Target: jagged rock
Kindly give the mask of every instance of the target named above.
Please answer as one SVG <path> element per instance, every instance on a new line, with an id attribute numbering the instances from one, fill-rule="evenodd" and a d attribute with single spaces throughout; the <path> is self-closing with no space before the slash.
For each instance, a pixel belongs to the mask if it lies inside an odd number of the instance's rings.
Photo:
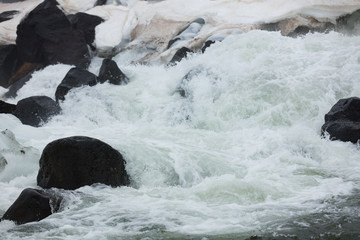
<path id="1" fill-rule="evenodd" d="M 10 79 L 17 71 L 23 63 L 22 61 L 18 59 L 18 53 L 17 46 L 15 45 L 7 45 L 3 46 L 0 46 L 0 86 L 7 88 L 10 84 Z"/>
<path id="2" fill-rule="evenodd" d="M 18 102 L 16 109 L 13 114 L 24 124 L 36 127 L 40 126 L 47 121 L 53 116 L 60 113 L 61 109 L 57 102 L 50 98 L 46 96 L 34 96 L 27 98 L 23 99 Z"/>
<path id="3" fill-rule="evenodd" d="M 51 188 L 53 187 L 72 190 L 86 185 L 90 185 L 96 183 L 102 183 L 107 185 L 116 186 L 129 185 L 129 178 L 125 169 L 125 161 L 120 153 L 109 145 L 97 139 L 81 136 L 75 136 L 56 140 L 48 144 L 43 151 L 40 161 L 40 167 L 37 178 L 38 185 L 44 188 Z"/>
<path id="4" fill-rule="evenodd" d="M 16 200 L 3 215 L 2 220 L 8 220 L 13 221 L 17 224 L 22 224 L 30 222 L 39 221 L 47 217 L 58 210 L 61 200 L 58 196 L 38 189 L 26 188 L 28 189 L 24 189 Z"/>
<path id="5" fill-rule="evenodd" d="M 93 50 L 95 49 L 92 44 L 94 42 L 95 38 L 95 27 L 104 21 L 103 19 L 97 16 L 92 15 L 80 12 L 73 15 L 69 15 L 68 18 L 69 19 L 71 23 L 73 28 L 82 32 L 84 37 L 87 44 L 91 46 Z"/>
<path id="6" fill-rule="evenodd" d="M 171 60 L 170 59 L 169 65 L 176 65 L 176 63 L 181 61 L 182 59 L 187 57 L 188 53 L 193 53 L 194 51 L 188 48 L 184 47 L 181 48 L 176 52 Z"/>
<path id="7" fill-rule="evenodd" d="M 0 101 L 0 113 L 12 114 L 16 109 L 16 105 L 7 103 L 1 100 Z"/>
<path id="8" fill-rule="evenodd" d="M 330 135 L 330 139 L 333 140 L 349 141 L 355 143 L 360 139 L 360 98 L 352 97 L 353 98 L 340 99 L 331 109 L 325 116 L 325 124 L 321 127 L 321 132 L 323 136 L 326 132 Z"/>
<path id="9" fill-rule="evenodd" d="M 17 28 L 17 35 L 16 44 L 18 48 L 19 57 L 25 62 L 34 63 L 41 63 L 45 65 L 48 65 L 60 63 L 69 64 L 84 68 L 88 66 L 90 59 L 89 53 L 85 39 L 81 31 L 73 29 L 70 22 L 62 11 L 57 7 L 58 3 L 54 0 L 46 0 L 29 13 L 20 23 Z"/>
<path id="10" fill-rule="evenodd" d="M 115 61 L 114 61 L 110 59 L 104 59 L 101 66 L 99 73 L 98 80 L 101 83 L 105 83 L 103 82 L 108 81 L 112 84 L 119 85 L 123 85 L 128 83 L 129 81 L 128 77 L 120 70 Z"/>
<path id="11" fill-rule="evenodd" d="M 2 22 L 12 19 L 14 15 L 18 14 L 20 12 L 18 11 L 15 10 L 11 11 L 7 11 L 0 13 L 0 22 Z"/>
<path id="12" fill-rule="evenodd" d="M 65 100 L 65 95 L 73 88 L 75 88 L 83 86 L 92 86 L 96 85 L 97 81 L 97 76 L 92 73 L 86 70 L 84 70 L 80 68 L 71 68 L 57 88 L 55 94 L 56 101 L 61 100 Z"/>

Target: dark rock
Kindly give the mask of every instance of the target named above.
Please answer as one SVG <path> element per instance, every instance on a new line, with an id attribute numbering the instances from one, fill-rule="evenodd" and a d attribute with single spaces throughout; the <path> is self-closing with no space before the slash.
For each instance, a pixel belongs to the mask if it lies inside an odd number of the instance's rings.
<path id="1" fill-rule="evenodd" d="M 216 42 L 212 40 L 207 40 L 203 45 L 201 50 L 203 54 L 205 51 L 205 50 L 213 44 Z"/>
<path id="2" fill-rule="evenodd" d="M 57 211 L 60 203 L 58 198 L 55 196 L 42 190 L 28 188 L 23 190 L 20 195 L 17 199 L 3 215 L 2 220 L 8 220 L 13 221 L 17 224 L 22 224 L 35 221 L 39 221 L 47 217 L 52 214 L 52 210 Z"/>
<path id="3" fill-rule="evenodd" d="M 98 80 L 101 83 L 105 83 L 103 82 L 108 81 L 112 84 L 119 85 L 123 85 L 128 83 L 129 81 L 128 77 L 119 69 L 115 61 L 114 61 L 110 59 L 104 59 L 101 66 L 99 73 Z"/>
<path id="4" fill-rule="evenodd" d="M 18 51 L 16 45 L 7 45 L 3 46 L 0 46 L 0 86 L 5 87 L 5 88 L 9 86 L 10 82 L 10 78 L 14 75 L 23 63 L 22 61 L 18 59 Z"/>
<path id="5" fill-rule="evenodd" d="M 24 124 L 36 127 L 40 126 L 47 121 L 53 116 L 60 113 L 61 110 L 57 102 L 46 96 L 35 96 L 23 99 L 18 102 L 16 109 L 13 114 Z"/>
<path id="6" fill-rule="evenodd" d="M 176 65 L 176 63 L 181 61 L 184 58 L 186 58 L 188 53 L 194 53 L 194 51 L 188 48 L 184 47 L 181 48 L 176 52 L 171 60 L 170 59 L 169 65 Z"/>
<path id="7" fill-rule="evenodd" d="M 0 101 L 0 113 L 7 113 L 12 114 L 16 109 L 16 105 L 7 103 L 1 100 Z"/>
<path id="8" fill-rule="evenodd" d="M 41 63 L 45 65 L 48 65 L 60 63 L 69 64 L 84 68 L 88 66 L 90 59 L 88 48 L 82 32 L 78 30 L 73 29 L 70 22 L 62 11 L 57 7 L 58 3 L 54 0 L 45 0 L 27 15 L 20 23 L 17 28 L 17 35 L 16 44 L 18 48 L 19 57 L 25 62 L 34 63 Z"/>
<path id="9" fill-rule="evenodd" d="M 65 100 L 65 95 L 73 88 L 75 88 L 83 86 L 92 86 L 96 85 L 97 81 L 97 76 L 92 73 L 86 70 L 84 70 L 80 68 L 71 68 L 57 88 L 55 93 L 56 101 L 61 100 Z"/>
<path id="10" fill-rule="evenodd" d="M 352 141 L 350 142 L 356 143 L 360 138 L 360 98 L 352 97 L 353 98 L 342 99 L 337 102 L 325 116 L 325 124 L 321 127 L 322 136 L 327 132 L 330 136 L 331 140 Z"/>
<path id="11" fill-rule="evenodd" d="M 99 6 L 104 5 L 107 3 L 107 0 L 97 0 L 95 4 L 95 6 Z"/>
<path id="12" fill-rule="evenodd" d="M 40 161 L 40 167 L 37 178 L 38 185 L 44 188 L 51 188 L 53 187 L 72 190 L 86 185 L 90 185 L 96 183 L 101 183 L 115 187 L 129 184 L 129 178 L 125 169 L 125 161 L 119 152 L 107 144 L 97 139 L 81 136 L 75 136 L 57 140 L 48 144 L 43 151 Z"/>
<path id="13" fill-rule="evenodd" d="M 19 13 L 21 12 L 14 10 L 12 11 L 7 11 L 0 13 L 0 22 L 6 21 L 12 19 L 14 15 L 18 14 Z"/>
<path id="14" fill-rule="evenodd" d="M 73 28 L 82 32 L 86 42 L 89 45 L 95 50 L 92 44 L 94 42 L 95 38 L 95 27 L 104 21 L 103 19 L 97 16 L 91 15 L 84 13 L 79 12 L 73 15 L 69 15 L 68 18 L 69 19 L 71 23 Z"/>

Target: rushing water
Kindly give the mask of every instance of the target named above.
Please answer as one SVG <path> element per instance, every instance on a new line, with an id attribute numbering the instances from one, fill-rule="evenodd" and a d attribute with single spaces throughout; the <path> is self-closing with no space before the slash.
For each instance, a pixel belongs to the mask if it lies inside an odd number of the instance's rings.
<path id="1" fill-rule="evenodd" d="M 66 197 L 60 211 L 41 221 L 17 226 L 9 221 L 0 222 L 0 239 L 245 239 L 254 236 L 272 237 L 279 239 L 297 236 L 301 239 L 360 239 L 360 147 L 355 144 L 329 140 L 320 136 L 320 129 L 324 121 L 324 114 L 341 98 L 360 95 L 360 36 L 344 36 L 338 33 L 312 34 L 297 38 L 282 37 L 278 32 L 253 31 L 231 36 L 213 45 L 203 54 L 194 54 L 174 67 L 137 65 L 129 64 L 134 56 L 142 53 L 124 52 L 114 58 L 131 80 L 127 86 L 116 86 L 105 83 L 92 87 L 83 87 L 72 90 L 61 104 L 63 112 L 41 128 L 25 127 L 13 116 L 1 114 L 0 130 L 10 129 L 21 144 L 31 148 L 30 155 L 21 158 L 9 149 L 3 153 L 9 163 L 0 175 L 0 215 L 4 213 L 25 187 L 36 187 L 36 178 L 41 150 L 51 141 L 65 136 L 84 135 L 101 139 L 120 151 L 126 157 L 128 173 L 131 177 L 131 186 L 114 188 L 102 185 L 88 186 L 72 191 L 57 190 Z M 14 102 L 31 95 L 46 95 L 53 98 L 57 86 L 71 67 L 59 64 L 35 73 L 32 79 L 20 90 L 16 99 L 7 100 Z M 97 74 L 102 60 L 95 58 L 89 70 Z M 182 98 L 179 88 L 187 95 Z M 182 78 L 191 71 L 186 79 Z"/>

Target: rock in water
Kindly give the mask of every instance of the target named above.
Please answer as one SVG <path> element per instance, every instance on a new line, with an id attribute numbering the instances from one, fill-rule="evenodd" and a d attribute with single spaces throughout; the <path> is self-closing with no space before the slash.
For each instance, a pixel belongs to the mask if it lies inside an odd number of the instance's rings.
<path id="1" fill-rule="evenodd" d="M 71 68 L 57 88 L 55 94 L 56 101 L 61 100 L 65 100 L 65 95 L 73 88 L 75 88 L 83 86 L 92 86 L 96 85 L 97 81 L 97 76 L 92 73 L 86 70 L 84 70 L 80 68 Z"/>
<path id="2" fill-rule="evenodd" d="M 60 113 L 61 109 L 57 102 L 50 98 L 46 96 L 34 96 L 27 98 L 23 99 L 18 102 L 16 109 L 13 114 L 24 124 L 36 127 L 40 126 L 47 121 L 53 116 Z"/>
<path id="3" fill-rule="evenodd" d="M 54 202 L 56 203 L 56 197 L 42 190 L 28 188 L 23 190 L 20 195 L 17 199 L 3 215 L 2 220 L 9 220 L 13 221 L 17 224 L 22 224 L 35 221 L 39 221 L 43 219 L 52 214 L 52 210 L 51 203 Z M 55 206 L 55 211 L 57 208 Z"/>
<path id="4" fill-rule="evenodd" d="M 350 141 L 356 143 L 360 138 L 360 98 L 352 97 L 353 98 L 342 99 L 337 102 L 325 116 L 325 124 L 321 127 L 322 136 L 326 132 L 330 135 L 330 139 L 333 140 Z"/>
<path id="5" fill-rule="evenodd" d="M 37 178 L 38 185 L 44 188 L 50 188 L 54 187 L 71 190 L 87 185 L 97 183 L 101 183 L 115 187 L 129 184 L 129 178 L 125 169 L 125 161 L 119 152 L 107 144 L 97 139 L 81 136 L 74 136 L 54 141 L 48 144 L 43 151 L 40 161 L 40 167 Z"/>
<path id="6" fill-rule="evenodd" d="M 8 87 L 10 78 L 14 75 L 23 63 L 22 61 L 18 59 L 18 55 L 17 46 L 15 45 L 6 45 L 4 46 L 0 46 L 0 86 L 4 87 Z"/>
<path id="7" fill-rule="evenodd" d="M 39 5 L 26 16 L 17 27 L 17 35 L 16 44 L 18 47 L 19 56 L 24 62 L 35 63 L 41 63 L 45 65 L 48 65 L 60 63 L 69 64 L 84 68 L 88 66 L 90 59 L 88 48 L 82 32 L 74 29 L 65 15 L 58 7 L 58 3 L 54 0 L 46 0 Z"/>
<path id="8" fill-rule="evenodd" d="M 0 13 L 0 22 L 6 21 L 12 19 L 14 15 L 18 14 L 21 12 L 14 10 L 12 11 L 7 11 Z"/>
<path id="9" fill-rule="evenodd" d="M 102 65 L 99 72 L 98 81 L 101 83 L 105 83 L 103 82 L 108 81 L 112 84 L 117 85 L 123 85 L 128 83 L 129 81 L 128 77 L 119 69 L 115 61 L 114 61 L 110 59 L 104 59 L 102 63 Z"/>
<path id="10" fill-rule="evenodd" d="M 187 57 L 188 53 L 193 53 L 194 51 L 188 48 L 184 47 L 181 48 L 175 53 L 173 57 L 170 61 L 168 65 L 172 66 L 175 65 L 176 65 L 176 63 L 181 61 L 182 59 Z"/>

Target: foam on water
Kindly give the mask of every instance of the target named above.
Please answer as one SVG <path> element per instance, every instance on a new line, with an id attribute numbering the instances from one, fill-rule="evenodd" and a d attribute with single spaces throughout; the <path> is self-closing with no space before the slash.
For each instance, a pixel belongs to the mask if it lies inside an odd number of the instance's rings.
<path id="1" fill-rule="evenodd" d="M 126 86 L 117 86 L 106 83 L 90 87 L 82 87 L 71 90 L 60 104 L 64 111 L 40 129 L 24 126 L 13 117 L 1 114 L 0 129 L 10 129 L 21 144 L 41 151 L 52 140 L 73 135 L 84 135 L 101 139 L 120 151 L 127 160 L 127 169 L 132 182 L 130 187 L 114 188 L 101 185 L 87 186 L 71 192 L 64 191 L 65 199 L 61 211 L 39 222 L 16 226 L 6 221 L 0 223 L 0 235 L 2 239 L 34 238 L 79 239 L 182 238 L 189 235 L 198 237 L 227 234 L 243 237 L 279 231 L 290 220 L 303 227 L 311 222 L 306 216 L 322 219 L 325 213 L 333 213 L 332 217 L 344 214 L 352 219 L 358 217 L 358 212 L 342 212 L 336 208 L 337 204 L 360 190 L 360 152 L 357 145 L 320 138 L 320 130 L 324 115 L 341 97 L 360 96 L 360 55 L 359 36 L 343 36 L 339 33 L 312 34 L 296 39 L 281 36 L 278 32 L 253 31 L 227 37 L 224 41 L 215 43 L 203 54 L 194 54 L 174 67 L 130 65 L 130 52 L 114 58 L 131 81 Z M 15 102 L 25 97 L 42 94 L 53 98 L 57 86 L 71 66 L 55 65 L 35 73 L 32 79 L 20 90 Z M 0 202 L 0 214 L 4 213 L 25 186 L 35 186 L 39 154 L 29 158 L 22 177 L 17 174 L 0 182 L 3 196 Z M 95 59 L 89 69 L 97 74 L 102 59 Z M 188 93 L 187 98 L 182 97 L 177 90 L 180 86 Z M 192 69 L 195 73 L 184 81 L 183 77 Z M 9 159 L 7 168 L 15 163 Z"/>

